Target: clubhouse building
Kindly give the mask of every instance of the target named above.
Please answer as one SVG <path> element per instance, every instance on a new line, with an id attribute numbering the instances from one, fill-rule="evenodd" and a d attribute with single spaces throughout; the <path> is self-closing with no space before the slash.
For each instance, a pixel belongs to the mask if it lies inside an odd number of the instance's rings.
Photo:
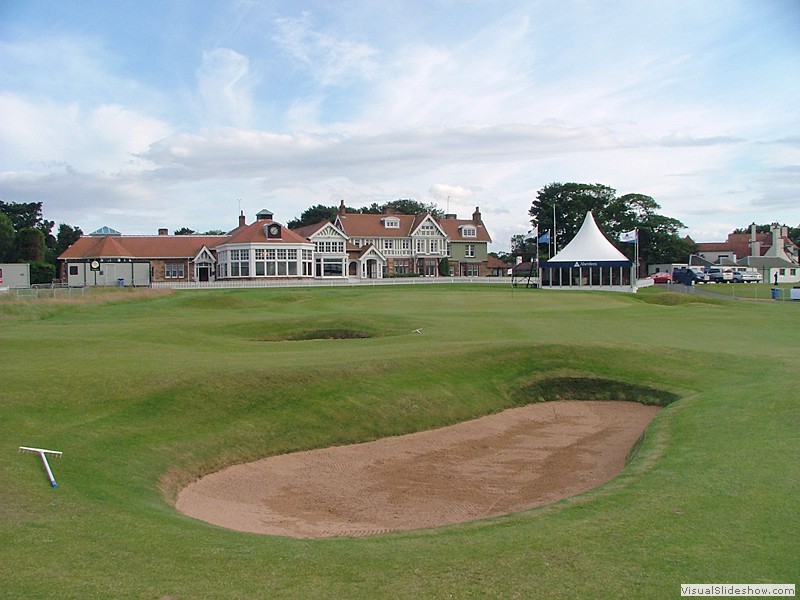
<path id="1" fill-rule="evenodd" d="M 492 275 L 488 259 L 488 244 L 492 241 L 477 207 L 470 220 L 463 220 L 450 213 L 439 219 L 428 213 L 417 215 L 348 213 L 342 200 L 335 220 L 291 230 L 273 219 L 273 213 L 265 209 L 257 213 L 255 221 L 248 224 L 243 213 L 239 217 L 238 227 L 223 235 L 171 235 L 163 228 L 154 236 L 130 236 L 106 227 L 82 237 L 59 256 L 59 277 L 70 286 L 147 286 L 153 283 L 198 283 L 220 281 L 286 279 L 373 279 L 408 276 L 428 277 L 447 276 L 481 277 Z"/>

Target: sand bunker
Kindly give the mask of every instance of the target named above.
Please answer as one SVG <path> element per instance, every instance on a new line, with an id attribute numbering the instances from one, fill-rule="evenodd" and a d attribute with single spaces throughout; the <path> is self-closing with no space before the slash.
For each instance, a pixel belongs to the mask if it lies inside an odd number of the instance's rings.
<path id="1" fill-rule="evenodd" d="M 549 503 L 594 488 L 623 470 L 627 454 L 659 408 L 630 402 L 590 401 L 559 401 L 531 405 L 440 429 L 348 446 L 294 453 L 234 466 L 202 478 L 181 491 L 175 504 L 180 511 L 197 519 L 239 531 L 295 537 L 357 536 L 451 524 L 514 512 Z"/>

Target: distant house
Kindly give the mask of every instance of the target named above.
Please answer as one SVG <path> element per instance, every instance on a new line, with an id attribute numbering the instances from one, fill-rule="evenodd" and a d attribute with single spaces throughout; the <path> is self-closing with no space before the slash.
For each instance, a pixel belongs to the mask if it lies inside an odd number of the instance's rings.
<path id="1" fill-rule="evenodd" d="M 428 213 L 417 215 L 405 215 L 393 213 L 375 214 L 348 213 L 342 200 L 335 222 L 338 229 L 345 233 L 353 245 L 358 248 L 372 247 L 386 260 L 384 269 L 387 276 L 399 276 L 411 274 L 432 277 L 441 275 L 441 264 L 448 264 L 448 275 L 469 277 L 488 276 L 488 244 L 492 241 L 482 220 L 480 211 L 477 207 L 471 220 L 458 220 L 456 215 L 448 214 L 441 220 Z"/>
<path id="2" fill-rule="evenodd" d="M 454 276 L 471 277 L 490 276 L 492 272 L 489 264 L 488 245 L 492 240 L 482 221 L 482 216 L 477 206 L 470 220 L 460 220 L 453 214 L 447 214 L 439 222 L 448 239 L 448 246 L 449 274 Z"/>
<path id="3" fill-rule="evenodd" d="M 512 272 L 513 264 L 505 262 L 498 258 L 492 255 L 487 255 L 487 261 L 488 275 L 494 277 L 505 277 L 510 276 Z"/>
<path id="4" fill-rule="evenodd" d="M 347 213 L 342 201 L 335 223 L 325 221 L 292 231 L 274 220 L 272 211 L 264 210 L 257 213 L 255 222 L 247 224 L 244 214 L 240 214 L 238 227 L 223 235 L 170 235 L 162 228 L 156 236 L 133 236 L 105 227 L 79 239 L 59 257 L 59 276 L 71 286 L 147 286 L 153 283 L 179 283 L 271 279 L 370 279 L 407 274 L 438 277 L 442 264 L 448 264 L 450 276 L 486 276 L 490 274 L 487 251 L 490 239 L 477 208 L 471 220 L 458 220 L 454 214 L 438 220 L 430 214 L 416 215 L 367 215 Z"/>
<path id="5" fill-rule="evenodd" d="M 764 282 L 775 283 L 788 283 L 800 281 L 800 249 L 788 236 L 788 228 L 773 224 L 769 233 L 756 233 L 754 224 L 749 233 L 730 233 L 725 242 L 699 243 L 696 256 L 691 257 L 690 263 L 703 266 L 741 267 L 755 269 L 762 274 Z"/>

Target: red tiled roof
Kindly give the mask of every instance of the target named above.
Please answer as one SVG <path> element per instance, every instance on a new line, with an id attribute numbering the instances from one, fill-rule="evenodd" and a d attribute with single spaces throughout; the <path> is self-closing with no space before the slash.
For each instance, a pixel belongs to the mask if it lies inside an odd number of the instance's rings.
<path id="1" fill-rule="evenodd" d="M 101 238 L 90 236 L 84 236 L 80 238 L 58 257 L 61 259 L 90 258 L 106 257 L 111 258 L 175 258 L 179 257 L 194 258 L 204 246 L 213 248 L 226 240 L 228 236 L 179 236 L 159 235 L 157 236 L 105 236 Z"/>
<path id="2" fill-rule="evenodd" d="M 473 220 L 463 220 L 459 219 L 445 218 L 437 221 L 449 238 L 454 241 L 463 241 L 467 242 L 471 241 L 492 242 L 491 238 L 482 222 L 475 223 Z M 476 237 L 464 237 L 462 234 L 463 230 L 463 226 L 476 227 Z"/>
<path id="3" fill-rule="evenodd" d="M 492 269 L 503 268 L 510 268 L 513 266 L 511 263 L 507 263 L 494 256 L 490 254 L 487 258 L 487 264 L 488 268 Z"/>
<path id="4" fill-rule="evenodd" d="M 292 231 L 301 236 L 305 238 L 309 238 L 331 222 L 324 220 L 314 224 L 292 229 Z"/>
<path id="5" fill-rule="evenodd" d="M 367 237 L 372 238 L 395 237 L 402 237 L 409 236 L 414 229 L 418 225 L 417 216 L 411 215 L 393 214 L 389 215 L 381 214 L 355 214 L 347 213 L 338 217 L 344 231 L 350 237 Z M 389 228 L 385 227 L 382 220 L 388 218 L 395 218 L 399 220 L 399 228 Z"/>
<path id="6" fill-rule="evenodd" d="M 735 254 L 739 258 L 750 255 L 750 233 L 729 233 L 725 242 L 707 242 L 698 244 L 698 252 L 727 252 Z M 755 256 L 761 256 L 769 249 L 772 244 L 772 237 L 770 233 L 757 233 L 756 240 L 759 244 L 759 253 Z"/>
<path id="7" fill-rule="evenodd" d="M 308 244 L 309 240 L 280 224 L 280 238 L 268 238 L 265 231 L 265 226 L 273 224 L 273 220 L 263 219 L 239 228 L 232 233 L 223 243 L 235 244 L 238 243 L 252 243 L 267 242 L 274 243 L 278 242 L 293 243 L 303 243 Z"/>

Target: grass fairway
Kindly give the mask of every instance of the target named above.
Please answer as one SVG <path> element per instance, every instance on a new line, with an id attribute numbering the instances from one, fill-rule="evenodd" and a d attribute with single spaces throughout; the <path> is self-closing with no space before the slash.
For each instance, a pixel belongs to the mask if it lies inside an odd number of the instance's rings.
<path id="1" fill-rule="evenodd" d="M 800 393 L 800 303 L 732 301 L 647 291 L 638 295 L 539 291 L 493 286 L 442 285 L 371 288 L 198 291 L 146 296 L 118 292 L 97 302 L 0 302 L 0 598 L 541 598 L 680 597 L 679 583 L 800 583 Z M 611 382 L 606 389 L 667 391 L 679 398 L 658 414 L 624 472 L 603 486 L 560 503 L 504 517 L 450 527 L 352 539 L 299 540 L 231 532 L 177 513 L 169 501 L 183 483 L 226 465 L 278 453 L 375 439 L 463 421 L 563 391 L 557 383 L 574 377 Z M 50 461 L 60 487 L 51 490 L 37 456 L 16 453 L 19 445 L 49 448 L 65 453 Z"/>

